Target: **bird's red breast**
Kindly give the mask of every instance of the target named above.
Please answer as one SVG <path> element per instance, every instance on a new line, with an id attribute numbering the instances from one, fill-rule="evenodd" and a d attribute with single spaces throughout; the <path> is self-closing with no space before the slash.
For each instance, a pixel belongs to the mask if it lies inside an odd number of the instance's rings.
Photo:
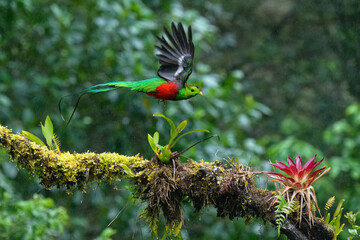
<path id="1" fill-rule="evenodd" d="M 175 100 L 177 95 L 179 92 L 178 88 L 178 84 L 174 82 L 167 82 L 160 85 L 156 88 L 156 92 L 148 93 L 146 94 L 150 96 L 151 96 L 164 100 Z"/>

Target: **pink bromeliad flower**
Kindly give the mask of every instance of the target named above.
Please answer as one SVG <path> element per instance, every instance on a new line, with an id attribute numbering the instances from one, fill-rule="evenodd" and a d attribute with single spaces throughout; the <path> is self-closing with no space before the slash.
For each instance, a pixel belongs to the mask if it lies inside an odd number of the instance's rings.
<path id="1" fill-rule="evenodd" d="M 273 172 L 266 172 L 266 174 L 270 175 L 272 181 L 283 183 L 286 186 L 290 186 L 296 189 L 308 188 L 310 185 L 328 171 L 331 169 L 329 167 L 325 172 L 321 173 L 326 167 L 326 166 L 313 172 L 312 172 L 325 158 L 317 162 L 315 161 L 316 155 L 306 162 L 306 163 L 303 167 L 302 158 L 298 155 L 296 158 L 295 162 L 289 157 L 287 157 L 288 166 L 281 162 L 276 161 L 276 164 L 270 163 L 272 166 L 276 167 L 287 174 L 289 177 L 279 173 Z"/>
<path id="2" fill-rule="evenodd" d="M 264 172 L 269 176 L 271 181 L 278 182 L 284 185 L 284 187 L 282 191 L 282 195 L 287 198 L 288 201 L 291 201 L 295 199 L 299 201 L 300 205 L 300 223 L 301 223 L 303 207 L 306 207 L 309 217 L 310 223 L 313 223 L 313 219 L 315 215 L 315 213 L 311 205 L 314 204 L 320 213 L 320 211 L 318 206 L 314 188 L 310 185 L 317 180 L 330 170 L 328 167 L 325 171 L 326 165 L 320 169 L 316 170 L 315 169 L 325 158 L 317 162 L 315 159 L 317 155 L 316 155 L 310 159 L 306 162 L 304 166 L 301 157 L 299 156 L 296 157 L 295 162 L 289 157 L 287 157 L 288 165 L 277 161 L 275 164 L 271 163 L 270 164 L 275 167 L 287 174 L 287 177 L 286 175 L 274 172 Z"/>

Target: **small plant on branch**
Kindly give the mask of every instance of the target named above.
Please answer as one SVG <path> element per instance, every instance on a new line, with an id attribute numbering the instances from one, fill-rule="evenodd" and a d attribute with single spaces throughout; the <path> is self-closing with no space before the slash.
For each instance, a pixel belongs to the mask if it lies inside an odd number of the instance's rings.
<path id="1" fill-rule="evenodd" d="M 316 155 L 309 160 L 308 160 L 304 166 L 303 165 L 301 157 L 297 155 L 295 162 L 289 157 L 287 157 L 288 165 L 280 162 L 276 161 L 276 163 L 269 163 L 273 166 L 283 171 L 286 175 L 280 173 L 272 172 L 264 172 L 269 176 L 271 181 L 278 182 L 284 186 L 281 192 L 282 196 L 286 198 L 288 202 L 296 200 L 300 203 L 300 225 L 302 219 L 303 213 L 303 209 L 306 209 L 310 226 L 313 225 L 315 213 L 314 204 L 320 213 L 316 198 L 315 191 L 311 184 L 317 180 L 330 170 L 330 168 L 324 169 L 327 167 L 325 166 L 320 169 L 313 171 L 325 158 L 317 162 L 315 161 Z"/>
<path id="2" fill-rule="evenodd" d="M 60 155 L 61 155 L 60 146 L 61 145 L 59 140 L 53 130 L 53 125 L 51 120 L 49 116 L 47 116 L 44 125 L 40 122 L 43 135 L 50 150 L 57 150 L 59 154 Z M 31 133 L 23 130 L 22 133 L 26 138 L 42 146 L 46 146 L 44 142 L 38 138 L 38 137 Z"/>
<path id="3" fill-rule="evenodd" d="M 185 128 L 187 124 L 187 120 L 182 121 L 176 128 L 175 125 L 173 121 L 164 115 L 159 113 L 156 113 L 152 115 L 155 116 L 164 118 L 169 124 L 170 126 L 170 138 L 168 143 L 164 146 L 163 146 L 157 143 L 159 143 L 159 133 L 156 131 L 152 137 L 149 133 L 148 136 L 148 141 L 152 149 L 156 155 L 158 159 L 162 161 L 164 163 L 168 163 L 170 159 L 172 153 L 171 150 L 178 141 L 183 137 L 189 134 L 202 131 L 205 132 L 209 133 L 209 131 L 205 129 L 198 129 L 190 131 L 184 133 L 179 136 L 180 132 L 181 134 Z"/>
<path id="4" fill-rule="evenodd" d="M 278 238 L 280 235 L 280 230 L 286 219 L 288 215 L 295 211 L 296 207 L 296 203 L 294 200 L 287 202 L 285 198 L 283 196 L 279 190 L 278 195 L 274 196 L 274 198 L 276 198 L 275 204 L 277 205 L 275 207 L 276 211 L 275 209 L 276 216 L 275 214 L 276 220 L 276 224 L 278 228 Z"/>
<path id="5" fill-rule="evenodd" d="M 343 211 L 342 205 L 344 201 L 344 199 L 341 199 L 334 213 L 333 218 L 330 222 L 330 217 L 331 219 L 330 213 L 327 213 L 326 215 L 325 222 L 327 226 L 331 228 L 334 232 L 334 238 L 335 240 L 342 230 L 344 226 L 345 225 L 340 223 L 340 222 L 342 214 L 342 209 Z M 325 210 L 328 212 L 335 200 L 335 197 L 333 197 L 328 200 L 326 205 L 325 206 Z M 332 203 L 332 204 L 329 203 L 333 202 Z"/>
<path id="6" fill-rule="evenodd" d="M 350 211 L 343 217 L 347 218 L 349 223 L 350 223 L 351 227 L 351 229 L 348 229 L 349 233 L 353 236 L 350 236 L 348 239 L 350 240 L 354 238 L 354 236 L 358 236 L 356 237 L 360 239 L 360 225 L 357 225 L 356 222 L 357 215 L 360 215 L 360 212 L 354 213 L 351 211 Z"/>

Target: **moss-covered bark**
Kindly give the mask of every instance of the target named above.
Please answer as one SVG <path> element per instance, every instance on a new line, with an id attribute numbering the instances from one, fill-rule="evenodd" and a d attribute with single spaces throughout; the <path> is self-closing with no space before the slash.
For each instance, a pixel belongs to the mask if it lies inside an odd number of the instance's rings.
<path id="1" fill-rule="evenodd" d="M 82 153 L 73 153 L 65 152 L 60 154 L 56 151 L 52 151 L 45 147 L 30 141 L 20 134 L 12 134 L 10 130 L 0 125 L 0 147 L 5 147 L 13 161 L 20 167 L 25 169 L 31 174 L 37 176 L 41 179 L 41 182 L 47 190 L 53 186 L 64 186 L 69 189 L 76 187 L 82 191 L 86 191 L 86 183 L 91 182 L 96 182 L 105 181 L 111 183 L 125 177 L 129 177 L 125 172 L 122 166 L 126 166 L 134 170 L 141 169 L 147 161 L 138 156 L 126 156 L 113 153 L 104 153 L 98 154 L 90 152 Z"/>
<path id="2" fill-rule="evenodd" d="M 97 154 L 89 152 L 80 154 L 76 153 L 72 154 L 68 152 L 59 154 L 28 140 L 20 134 L 12 134 L 10 130 L 0 125 L 0 147 L 6 148 L 11 158 L 19 167 L 24 168 L 30 173 L 40 178 L 43 185 L 48 189 L 53 186 L 65 186 L 69 189 L 76 188 L 82 191 L 86 191 L 86 183 L 104 181 L 111 183 L 124 178 L 131 178 L 137 190 L 137 197 L 148 203 L 144 214 L 155 233 L 156 231 L 160 212 L 166 217 L 168 228 L 176 235 L 182 226 L 182 215 L 181 202 L 190 202 L 197 211 L 208 205 L 212 205 L 217 209 L 219 218 L 227 216 L 231 219 L 238 217 L 243 217 L 248 219 L 261 218 L 266 222 L 275 223 L 275 217 L 272 198 L 274 193 L 268 190 L 257 188 L 253 178 L 256 174 L 249 168 L 240 163 L 229 168 L 225 165 L 217 161 L 212 163 L 191 161 L 187 163 L 182 163 L 177 159 L 172 159 L 169 164 L 163 164 L 154 157 L 151 161 L 145 160 L 138 155 L 134 156 L 126 156 L 113 153 L 107 153 Z M 283 226 L 282 231 L 290 239 L 333 239 L 333 232 L 329 230 L 321 219 L 316 218 L 314 224 L 311 228 L 304 220 L 300 227 L 295 217 L 287 219 Z M 133 173 L 124 170 L 130 168 Z"/>

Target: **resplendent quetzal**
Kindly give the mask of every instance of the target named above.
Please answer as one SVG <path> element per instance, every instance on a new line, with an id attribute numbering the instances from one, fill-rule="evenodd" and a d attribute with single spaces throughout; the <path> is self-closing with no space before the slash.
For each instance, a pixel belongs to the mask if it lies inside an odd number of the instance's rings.
<path id="1" fill-rule="evenodd" d="M 84 95 L 105 92 L 121 88 L 129 88 L 136 91 L 145 93 L 150 96 L 163 100 L 171 100 L 175 101 L 189 99 L 199 94 L 202 95 L 200 88 L 194 85 L 187 85 L 186 83 L 192 71 L 194 52 L 194 45 L 192 41 L 192 30 L 190 25 L 188 28 L 188 36 L 186 36 L 183 25 L 178 22 L 177 28 L 173 21 L 171 25 L 172 35 L 164 26 L 165 33 L 169 41 L 169 42 L 163 37 L 156 37 L 160 44 L 160 46 L 154 46 L 161 52 L 155 56 L 157 56 L 161 65 L 157 73 L 159 77 L 138 81 L 123 81 L 111 82 L 95 85 L 85 89 L 80 92 L 80 96 L 76 104 L 74 111 L 71 116 L 69 121 L 69 123 L 78 105 L 80 98 Z M 59 105 L 60 113 L 61 111 L 60 105 L 61 101 L 60 99 Z"/>

